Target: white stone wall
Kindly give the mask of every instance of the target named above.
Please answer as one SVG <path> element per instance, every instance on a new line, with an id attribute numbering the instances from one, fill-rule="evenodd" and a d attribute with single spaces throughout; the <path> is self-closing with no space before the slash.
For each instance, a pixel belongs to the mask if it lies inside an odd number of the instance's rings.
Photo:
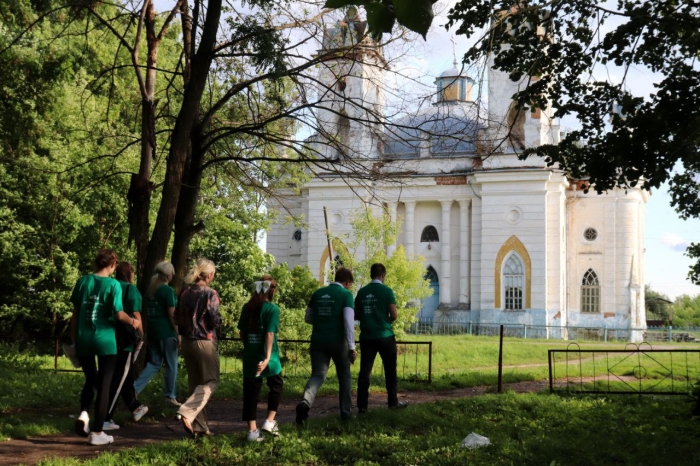
<path id="1" fill-rule="evenodd" d="M 633 189 L 626 191 L 616 190 L 600 196 L 592 192 L 585 194 L 581 190 L 572 189 L 567 192 L 569 211 L 569 280 L 568 321 L 570 326 L 621 328 L 646 328 L 643 309 L 643 266 L 643 223 L 645 212 L 646 193 Z M 581 313 L 581 287 L 583 275 L 590 267 L 597 273 L 601 288 L 601 309 L 599 313 Z M 595 228 L 599 234 L 595 241 L 588 241 L 583 236 L 586 228 Z M 639 291 L 636 295 L 630 291 Z"/>
<path id="2" fill-rule="evenodd" d="M 319 80 L 322 84 L 316 88 L 318 101 L 317 118 L 319 128 L 329 133 L 329 138 L 333 141 L 338 141 L 344 152 L 352 158 L 376 158 L 380 156 L 379 137 L 382 127 L 385 99 L 384 85 L 385 73 L 381 57 L 371 53 L 364 53 L 358 61 L 336 60 L 325 62 L 320 65 Z M 336 149 L 329 147 L 321 150 L 327 157 L 334 158 Z M 339 124 L 342 115 L 346 115 L 348 128 L 344 131 Z"/>

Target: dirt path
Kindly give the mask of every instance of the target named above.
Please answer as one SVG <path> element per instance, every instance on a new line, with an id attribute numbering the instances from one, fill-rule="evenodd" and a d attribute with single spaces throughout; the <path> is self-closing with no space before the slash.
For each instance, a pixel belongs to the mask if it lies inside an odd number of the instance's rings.
<path id="1" fill-rule="evenodd" d="M 181 439 L 184 434 L 180 423 L 174 419 L 165 419 L 159 422 L 131 424 L 114 432 L 115 443 L 106 447 L 95 447 L 87 444 L 86 439 L 71 435 L 65 435 L 29 438 L 22 440 L 10 440 L 0 444 L 0 466 L 20 464 L 35 464 L 44 459 L 54 457 L 71 457 L 86 459 L 94 457 L 105 451 L 113 452 L 129 448 L 143 446 L 153 443 Z M 209 403 L 210 428 L 214 433 L 221 434 L 243 433 L 246 424 L 239 420 L 241 413 L 241 402 L 237 400 L 214 400 Z M 400 393 L 399 398 L 412 404 L 428 403 L 469 396 L 481 395 L 495 388 L 488 386 L 434 392 L 420 391 Z M 312 417 L 333 416 L 338 415 L 337 396 L 318 397 L 310 414 Z M 287 399 L 282 402 L 276 419 L 281 423 L 295 423 L 294 409 L 298 400 Z M 548 387 L 547 381 L 506 384 L 505 388 L 519 393 L 540 391 Z M 385 396 L 377 394 L 370 395 L 370 409 L 387 409 Z M 261 403 L 260 412 L 264 409 Z"/>

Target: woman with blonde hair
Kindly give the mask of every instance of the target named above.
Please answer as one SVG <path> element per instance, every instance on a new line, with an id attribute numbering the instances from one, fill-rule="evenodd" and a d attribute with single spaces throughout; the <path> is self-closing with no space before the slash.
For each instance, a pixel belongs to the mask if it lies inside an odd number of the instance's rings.
<path id="1" fill-rule="evenodd" d="M 174 266 L 169 262 L 160 262 L 155 268 L 147 293 L 147 339 L 149 347 L 149 358 L 139 377 L 134 383 L 135 393 L 140 393 L 160 369 L 165 365 L 164 384 L 164 395 L 168 402 L 176 406 L 181 406 L 176 397 L 178 362 L 178 349 L 180 345 L 180 339 L 174 315 L 177 301 L 174 290 L 168 285 L 174 276 Z"/>
<path id="2" fill-rule="evenodd" d="M 189 285 L 182 291 L 176 313 L 176 318 L 182 338 L 182 351 L 188 376 L 189 397 L 180 407 L 178 411 L 184 428 L 191 436 L 204 435 L 211 435 L 208 425 L 208 416 L 205 408 L 208 401 L 218 386 L 220 376 L 218 346 L 216 330 L 221 324 L 221 316 L 219 312 L 220 299 L 217 291 L 209 287 L 215 276 L 215 264 L 207 259 L 199 258 L 186 280 Z"/>
<path id="3" fill-rule="evenodd" d="M 277 283 L 271 276 L 267 275 L 254 283 L 254 287 L 250 300 L 244 305 L 238 325 L 244 346 L 243 355 L 243 407 L 242 420 L 248 423 L 247 441 L 263 441 L 260 430 L 272 436 L 279 436 L 277 424 L 275 417 L 281 397 L 283 384 L 277 339 L 279 328 L 279 308 L 271 302 L 277 288 Z M 269 390 L 267 416 L 259 431 L 256 422 L 258 398 L 261 390 L 263 376 L 266 380 Z"/>

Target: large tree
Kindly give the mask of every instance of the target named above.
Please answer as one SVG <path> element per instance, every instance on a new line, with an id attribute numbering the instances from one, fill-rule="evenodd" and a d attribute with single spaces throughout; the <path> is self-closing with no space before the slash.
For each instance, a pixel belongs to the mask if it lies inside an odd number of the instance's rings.
<path id="1" fill-rule="evenodd" d="M 530 148 L 520 154 L 521 158 L 540 155 L 551 165 L 558 164 L 574 178 L 587 180 L 591 189 L 601 192 L 611 189 L 638 186 L 655 189 L 668 180 L 673 205 L 682 217 L 700 217 L 700 49 L 700 3 L 690 0 L 620 0 L 616 2 L 580 0 L 459 0 L 449 12 L 447 27 L 456 27 L 456 32 L 474 40 L 464 56 L 465 65 L 484 64 L 490 59 L 496 69 L 509 73 L 512 79 L 523 84 L 513 97 L 522 111 L 541 109 L 551 105 L 557 117 L 575 121 L 573 130 L 566 132 L 559 144 Z M 372 30 L 377 35 L 393 30 L 395 22 L 425 35 L 432 20 L 432 1 L 384 0 L 328 0 L 327 5 L 335 7 L 351 4 L 365 5 Z M 630 70 L 645 70 L 654 77 L 654 90 L 645 94 L 636 90 L 630 79 Z M 700 262 L 688 274 L 693 281 L 700 284 Z M 700 245 L 694 244 L 687 253 L 700 259 Z M 620 76 L 617 80 L 607 79 L 610 72 Z"/>
<path id="2" fill-rule="evenodd" d="M 141 3 L 110 4 L 93 2 L 70 6 L 79 9 L 95 24 L 113 34 L 119 45 L 115 54 L 113 70 L 131 67 L 136 77 L 141 101 L 141 159 L 139 171 L 133 177 L 129 193 L 131 237 L 135 240 L 142 288 L 156 262 L 166 259 L 174 236 L 171 259 L 176 268 L 178 284 L 188 263 L 190 241 L 204 226 L 196 212 L 203 176 L 217 165 L 235 165 L 237 174 L 258 171 L 254 178 L 265 179 L 269 175 L 259 161 L 275 162 L 288 167 L 298 163 L 311 172 L 321 170 L 358 178 L 372 178 L 380 175 L 373 167 L 354 163 L 353 148 L 332 134 L 321 143 L 312 144 L 299 135 L 314 132 L 328 136 L 328 125 L 317 124 L 315 113 L 322 110 L 342 118 L 343 112 L 329 103 L 347 98 L 335 82 L 321 82 L 318 78 L 318 66 L 332 68 L 331 61 L 357 62 L 367 57 L 355 50 L 366 38 L 359 34 L 354 43 L 332 51 L 320 50 L 324 31 L 322 21 L 329 10 L 309 11 L 308 7 L 272 0 L 255 0 L 244 5 L 222 4 L 221 0 L 174 0 L 163 15 L 156 15 L 152 0 Z M 172 67 L 164 66 L 158 59 L 158 52 L 176 16 L 181 18 L 181 27 L 175 37 L 180 60 Z M 381 111 L 371 102 L 352 101 L 352 105 L 362 108 L 359 124 L 373 129 L 384 120 Z M 160 150 L 166 153 L 162 184 L 153 179 L 151 160 Z M 157 213 L 152 229 L 146 214 L 153 195 L 159 195 Z M 165 140 L 161 149 L 154 134 L 162 134 Z M 339 164 L 329 154 L 342 154 L 343 163 Z M 270 190 L 269 184 L 259 183 L 263 191 Z M 333 151 L 318 147 L 323 144 L 333 146 Z M 307 94 L 310 88 L 316 89 L 314 97 Z M 146 51 L 141 51 L 141 41 L 146 41 Z M 163 74 L 167 77 L 159 81 L 155 76 Z M 300 124 L 308 129 L 299 133 Z M 151 231 L 147 244 L 145 234 Z M 106 80 L 112 71 L 104 73 Z"/>

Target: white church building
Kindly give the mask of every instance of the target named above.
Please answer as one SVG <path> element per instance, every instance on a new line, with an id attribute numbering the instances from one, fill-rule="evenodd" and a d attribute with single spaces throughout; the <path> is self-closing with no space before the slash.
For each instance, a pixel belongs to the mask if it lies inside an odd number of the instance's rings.
<path id="1" fill-rule="evenodd" d="M 478 324 L 515 324 L 545 328 L 547 338 L 568 338 L 572 328 L 606 328 L 631 341 L 641 341 L 646 324 L 644 300 L 644 237 L 645 205 L 650 193 L 639 189 L 617 190 L 601 195 L 583 191 L 584 182 L 570 179 L 567 174 L 534 156 L 520 161 L 516 155 L 525 148 L 559 142 L 559 127 L 548 111 L 517 112 L 510 98 L 524 83 L 511 81 L 507 74 L 489 68 L 487 98 L 483 103 L 472 99 L 474 81 L 454 67 L 437 77 L 434 104 L 427 110 L 384 124 L 366 124 L 383 114 L 385 99 L 382 83 L 387 69 L 380 47 L 362 36 L 366 24 L 352 17 L 326 29 L 321 52 L 343 51 L 322 66 L 318 79 L 337 92 L 324 93 L 324 109 L 316 113 L 322 133 L 314 135 L 320 155 L 336 162 L 333 170 L 319 172 L 298 191 L 279 190 L 280 199 L 268 207 L 281 212 L 267 237 L 267 251 L 290 266 L 307 265 L 323 283 L 331 258 L 327 244 L 324 208 L 333 234 L 351 233 L 349 214 L 367 202 L 402 222 L 396 245 L 389 246 L 390 255 L 400 243 L 409 255 L 422 255 L 434 294 L 417 306 L 418 318 L 433 325 L 451 319 Z M 380 172 L 383 176 L 371 182 L 338 176 L 337 164 L 351 157 L 353 164 Z M 290 213 L 304 219 L 302 228 L 287 220 Z M 336 144 L 322 144 L 331 137 Z"/>

